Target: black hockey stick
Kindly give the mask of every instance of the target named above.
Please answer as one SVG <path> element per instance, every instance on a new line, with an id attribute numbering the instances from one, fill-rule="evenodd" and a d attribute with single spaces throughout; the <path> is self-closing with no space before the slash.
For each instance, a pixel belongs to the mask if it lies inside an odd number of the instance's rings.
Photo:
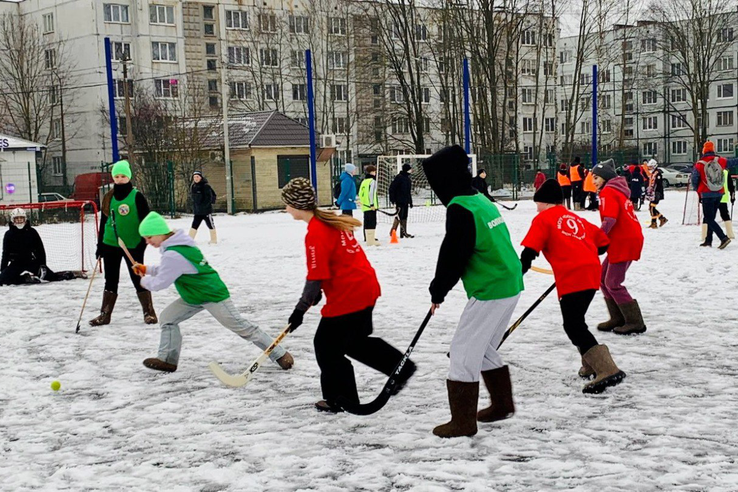
<path id="1" fill-rule="evenodd" d="M 396 389 L 399 383 L 398 377 L 413 351 L 416 344 L 432 316 L 432 312 L 430 309 L 398 365 L 390 376 L 379 395 L 371 402 L 364 404 L 350 402 L 340 395 L 337 402 L 339 406 L 348 412 L 357 415 L 370 415 L 377 412 L 385 406 Z"/>
<path id="2" fill-rule="evenodd" d="M 510 207 L 507 206 L 498 201 L 495 202 L 507 210 L 514 210 L 517 206 L 519 204 L 515 203 L 514 206 Z"/>
<path id="3" fill-rule="evenodd" d="M 554 289 L 556 286 L 555 281 L 533 304 L 505 333 L 502 339 L 497 348 L 498 350 L 504 342 L 510 335 L 534 310 Z"/>
<path id="4" fill-rule="evenodd" d="M 388 212 L 381 209 L 375 209 L 378 211 L 383 214 L 390 216 L 397 216 L 397 215 L 399 212 L 399 210 L 395 210 L 394 212 Z"/>

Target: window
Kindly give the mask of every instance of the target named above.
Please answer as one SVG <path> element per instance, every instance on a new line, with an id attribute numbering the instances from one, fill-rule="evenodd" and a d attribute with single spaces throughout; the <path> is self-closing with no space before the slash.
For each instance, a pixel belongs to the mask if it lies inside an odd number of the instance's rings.
<path id="1" fill-rule="evenodd" d="M 546 132 L 555 132 L 556 130 L 556 118 L 552 117 L 550 117 L 544 119 L 544 128 Z"/>
<path id="2" fill-rule="evenodd" d="M 687 127 L 686 118 L 686 117 L 682 115 L 677 114 L 675 115 L 671 115 L 671 128 L 674 129 L 682 129 Z"/>
<path id="3" fill-rule="evenodd" d="M 279 66 L 279 62 L 277 49 L 271 48 L 262 48 L 260 51 L 260 58 L 262 66 L 275 67 Z"/>
<path id="4" fill-rule="evenodd" d="M 219 101 L 219 97 L 214 95 L 212 95 L 208 97 L 209 107 L 213 108 L 217 108 L 220 107 Z"/>
<path id="5" fill-rule="evenodd" d="M 536 72 L 534 61 L 532 60 L 527 59 L 523 59 L 522 61 L 521 59 L 521 74 L 524 75 L 531 75 L 535 76 Z"/>
<path id="6" fill-rule="evenodd" d="M 218 90 L 218 80 L 216 79 L 209 79 L 208 82 L 208 91 L 211 92 L 217 92 Z"/>
<path id="7" fill-rule="evenodd" d="M 49 100 L 52 105 L 58 104 L 60 99 L 59 98 L 59 94 L 60 94 L 58 85 L 51 85 L 48 90 L 49 94 Z"/>
<path id="8" fill-rule="evenodd" d="M 685 88 L 680 88 L 682 89 L 672 89 L 671 92 L 671 102 L 674 103 L 681 102 L 685 102 L 687 99 L 687 93 Z"/>
<path id="9" fill-rule="evenodd" d="M 564 64 L 570 62 L 572 57 L 570 51 L 561 51 L 559 54 L 559 60 L 561 64 Z"/>
<path id="10" fill-rule="evenodd" d="M 399 134 L 405 134 L 409 133 L 409 122 L 408 118 L 402 117 L 397 117 L 393 119 L 392 126 L 392 133 Z"/>
<path id="11" fill-rule="evenodd" d="M 52 69 L 56 68 L 56 50 L 53 48 L 45 50 L 45 69 Z"/>
<path id="12" fill-rule="evenodd" d="M 734 37 L 734 32 L 733 28 L 723 28 L 719 30 L 718 35 L 718 42 L 726 42 L 733 41 Z"/>
<path id="13" fill-rule="evenodd" d="M 216 71 L 217 69 L 217 60 L 213 59 L 210 59 L 206 60 L 206 67 L 208 71 Z"/>
<path id="14" fill-rule="evenodd" d="M 555 100 L 555 94 L 553 89 L 546 89 L 544 96 L 544 104 L 553 104 Z"/>
<path id="15" fill-rule="evenodd" d="M 278 171 L 278 184 L 280 189 L 284 187 L 291 179 L 299 177 L 310 179 L 310 173 L 309 156 L 299 155 L 288 155 L 290 156 L 277 155 Z"/>
<path id="16" fill-rule="evenodd" d="M 605 69 L 607 70 L 600 71 L 598 74 L 599 81 L 602 83 L 610 82 L 611 80 L 611 70 L 609 69 Z"/>
<path id="17" fill-rule="evenodd" d="M 655 77 L 656 75 L 656 65 L 654 64 L 647 64 L 645 72 L 647 77 Z"/>
<path id="18" fill-rule="evenodd" d="M 423 73 L 427 73 L 429 68 L 429 59 L 426 57 L 421 57 L 418 59 L 418 63 L 419 71 Z"/>
<path id="19" fill-rule="evenodd" d="M 717 126 L 721 127 L 722 126 L 731 126 L 734 124 L 733 119 L 733 111 L 717 111 Z"/>
<path id="20" fill-rule="evenodd" d="M 333 120 L 332 129 L 333 133 L 338 134 L 347 134 L 348 130 L 347 117 L 334 117 Z"/>
<path id="21" fill-rule="evenodd" d="M 418 98 L 422 104 L 428 104 L 430 103 L 431 95 L 430 97 L 431 92 L 430 88 L 419 88 L 418 91 Z"/>
<path id="22" fill-rule="evenodd" d="M 215 36 L 215 28 L 214 24 L 210 23 L 205 23 L 204 26 L 204 35 L 207 36 Z"/>
<path id="23" fill-rule="evenodd" d="M 206 55 L 211 56 L 216 56 L 216 44 L 214 43 L 206 43 L 205 46 L 205 51 Z"/>
<path id="24" fill-rule="evenodd" d="M 429 133 L 430 131 L 430 125 L 431 127 L 430 118 L 428 117 L 423 117 L 423 123 L 422 128 L 425 133 Z M 433 153 L 431 152 L 427 149 L 426 150 L 427 155 Z"/>
<path id="25" fill-rule="evenodd" d="M 298 68 L 303 68 L 305 60 L 303 52 L 296 50 L 291 50 L 291 67 Z"/>
<path id="26" fill-rule="evenodd" d="M 396 103 L 400 103 L 404 102 L 404 94 L 399 86 L 390 86 L 389 91 L 390 101 Z"/>
<path id="27" fill-rule="evenodd" d="M 562 75 L 560 78 L 560 85 L 565 86 L 572 85 L 573 83 L 573 75 Z"/>
<path id="28" fill-rule="evenodd" d="M 56 156 L 52 157 L 52 175 L 57 176 L 62 176 L 63 174 L 63 161 L 61 156 Z"/>
<path id="29" fill-rule="evenodd" d="M 59 119 L 53 119 L 51 122 L 51 126 L 50 135 L 52 139 L 60 139 L 61 137 L 61 120 Z"/>
<path id="30" fill-rule="evenodd" d="M 684 70 L 683 64 L 679 62 L 673 62 L 671 65 L 671 75 L 674 76 L 679 76 L 684 75 L 685 71 Z"/>
<path id="31" fill-rule="evenodd" d="M 591 106 L 591 96 L 586 95 L 581 97 L 580 98 L 580 109 L 584 111 L 585 110 L 589 110 Z"/>
<path id="32" fill-rule="evenodd" d="M 154 5 L 150 5 L 149 11 L 150 17 L 150 23 L 154 24 L 175 25 L 174 16 L 174 6 Z"/>
<path id="33" fill-rule="evenodd" d="M 175 79 L 154 79 L 155 87 L 155 96 L 158 98 L 178 98 L 178 81 Z"/>
<path id="34" fill-rule="evenodd" d="M 600 128 L 602 133 L 611 133 L 612 131 L 612 123 L 610 119 L 603 119 L 605 120 L 601 120 Z"/>
<path id="35" fill-rule="evenodd" d="M 176 49 L 176 43 L 152 42 L 152 60 L 156 61 L 177 62 Z"/>
<path id="36" fill-rule="evenodd" d="M 717 153 L 734 153 L 734 138 L 717 138 Z"/>
<path id="37" fill-rule="evenodd" d="M 273 101 L 279 100 L 279 85 L 275 83 L 265 84 L 264 89 L 264 98 L 267 100 L 275 100 Z"/>
<path id="38" fill-rule="evenodd" d="M 624 126 L 628 127 L 632 127 L 634 122 L 634 118 L 632 117 L 627 117 L 623 119 L 624 123 Z"/>
<path id="39" fill-rule="evenodd" d="M 236 46 L 228 46 L 228 63 L 232 65 L 251 65 L 250 54 L 250 50 L 248 47 Z"/>
<path id="40" fill-rule="evenodd" d="M 641 50 L 644 52 L 652 52 L 657 50 L 657 42 L 655 38 L 647 38 L 649 39 L 645 39 L 641 40 Z"/>
<path id="41" fill-rule="evenodd" d="M 334 101 L 347 101 L 348 96 L 347 93 L 347 86 L 340 84 L 333 84 L 331 87 L 331 99 Z"/>
<path id="42" fill-rule="evenodd" d="M 308 17 L 304 16 L 299 16 L 289 15 L 289 29 L 290 33 L 297 34 L 309 34 L 309 28 Z"/>
<path id="43" fill-rule="evenodd" d="M 118 120 L 117 130 L 117 134 L 121 136 L 126 136 L 127 134 L 127 124 L 126 117 L 124 116 L 120 116 L 116 119 Z"/>
<path id="44" fill-rule="evenodd" d="M 230 97 L 234 99 L 240 100 L 251 99 L 251 84 L 248 82 L 230 82 Z"/>
<path id="45" fill-rule="evenodd" d="M 335 35 L 346 35 L 347 29 L 347 22 L 345 18 L 333 17 L 329 17 L 329 33 Z"/>
<path id="46" fill-rule="evenodd" d="M 644 143 L 642 148 L 643 150 L 643 156 L 656 156 L 657 152 L 658 152 L 657 147 L 658 147 L 656 142 L 646 142 L 648 143 Z"/>
<path id="47" fill-rule="evenodd" d="M 569 111 L 569 100 L 567 99 L 562 99 L 560 102 L 561 111 Z"/>
<path id="48" fill-rule="evenodd" d="M 718 70 L 722 71 L 731 70 L 734 68 L 734 59 L 732 55 L 730 56 L 722 56 L 718 63 Z"/>
<path id="49" fill-rule="evenodd" d="M 531 104 L 534 102 L 533 99 L 533 89 L 529 88 L 524 88 L 526 89 L 522 89 L 521 93 L 522 97 L 521 100 L 523 104 Z"/>
<path id="50" fill-rule="evenodd" d="M 524 30 L 521 34 L 521 44 L 524 45 L 535 45 L 536 43 L 535 31 L 531 29 L 527 30 Z"/>
<path id="51" fill-rule="evenodd" d="M 108 23 L 129 23 L 129 8 L 127 5 L 111 4 L 104 4 L 103 7 L 104 21 Z"/>
<path id="52" fill-rule="evenodd" d="M 642 94 L 642 103 L 645 104 L 655 104 L 657 101 L 657 92 L 654 90 L 650 90 L 648 91 L 643 91 Z"/>
<path id="53" fill-rule="evenodd" d="M 261 32 L 277 32 L 277 19 L 275 14 L 259 14 L 259 23 Z"/>
<path id="54" fill-rule="evenodd" d="M 533 147 L 531 146 L 524 146 L 523 149 L 523 154 L 524 160 L 530 161 L 533 160 Z"/>
<path id="55" fill-rule="evenodd" d="M 249 28 L 248 16 L 248 12 L 227 10 L 226 13 L 226 29 L 242 29 L 244 30 Z"/>
<path id="56" fill-rule="evenodd" d="M 292 88 L 293 100 L 298 101 L 306 101 L 307 88 L 306 84 L 292 84 Z"/>
<path id="57" fill-rule="evenodd" d="M 417 24 L 416 27 L 416 39 L 422 41 L 426 41 L 428 38 L 428 30 L 426 26 L 422 24 Z"/>
<path id="58" fill-rule="evenodd" d="M 208 20 L 214 20 L 214 6 L 203 6 L 203 19 Z"/>
<path id="59" fill-rule="evenodd" d="M 382 88 L 381 84 L 374 84 L 372 88 L 374 97 L 375 96 L 381 96 L 382 94 Z"/>
<path id="60" fill-rule="evenodd" d="M 623 77 L 625 82 L 632 80 L 634 72 L 634 68 L 631 66 L 626 66 L 623 73 L 624 73 Z"/>
<path id="61" fill-rule="evenodd" d="M 116 79 L 113 86 L 114 97 L 119 99 L 125 97 L 125 87 L 124 80 Z M 133 93 L 133 81 L 128 79 L 128 90 L 129 98 Z"/>
<path id="62" fill-rule="evenodd" d="M 624 129 L 624 137 L 628 138 L 632 138 L 634 135 L 634 130 L 632 129 Z"/>
<path id="63" fill-rule="evenodd" d="M 589 121 L 584 121 L 580 122 L 580 133 L 585 134 L 590 134 L 591 132 L 591 122 Z"/>
<path id="64" fill-rule="evenodd" d="M 544 75 L 546 76 L 550 76 L 555 75 L 554 70 L 554 66 L 553 62 L 545 62 L 543 63 Z"/>
<path id="65" fill-rule="evenodd" d="M 130 43 L 120 42 L 111 42 L 111 57 L 113 61 L 120 61 L 124 59 L 129 60 L 131 59 L 130 52 Z"/>
<path id="66" fill-rule="evenodd" d="M 658 129 L 658 117 L 656 116 L 648 116 L 650 117 L 646 117 L 642 118 L 642 129 L 645 130 L 654 130 Z"/>
<path id="67" fill-rule="evenodd" d="M 589 85 L 591 82 L 591 74 L 586 73 L 582 73 L 581 75 L 580 73 L 580 84 L 583 85 Z"/>
<path id="68" fill-rule="evenodd" d="M 328 53 L 328 67 L 331 69 L 342 69 L 346 68 L 347 60 L 347 53 L 338 51 L 332 51 Z"/>
<path id="69" fill-rule="evenodd" d="M 672 144 L 672 155 L 686 155 L 687 153 L 687 142 L 685 141 L 673 141 Z"/>
<path id="70" fill-rule="evenodd" d="M 43 14 L 43 34 L 55 32 L 54 31 L 54 15 L 53 13 Z"/>
<path id="71" fill-rule="evenodd" d="M 717 98 L 732 98 L 734 94 L 733 85 L 732 83 L 726 83 L 724 84 L 719 84 L 717 87 Z"/>
<path id="72" fill-rule="evenodd" d="M 633 93 L 634 92 L 626 92 L 625 95 L 625 102 L 626 102 L 625 106 L 625 110 L 629 112 L 632 112 L 634 107 L 633 100 L 634 100 Z"/>
<path id="73" fill-rule="evenodd" d="M 600 98 L 600 107 L 603 109 L 610 109 L 612 104 L 612 97 L 610 94 L 606 94 Z"/>

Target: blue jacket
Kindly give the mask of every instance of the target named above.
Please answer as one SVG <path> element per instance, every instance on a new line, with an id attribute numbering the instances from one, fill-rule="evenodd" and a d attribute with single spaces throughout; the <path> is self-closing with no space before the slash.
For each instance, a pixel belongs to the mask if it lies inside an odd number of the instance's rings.
<path id="1" fill-rule="evenodd" d="M 341 192 L 337 200 L 338 207 L 342 210 L 353 210 L 357 208 L 355 201 L 357 195 L 356 184 L 353 177 L 348 173 L 344 171 L 340 176 L 341 184 Z"/>

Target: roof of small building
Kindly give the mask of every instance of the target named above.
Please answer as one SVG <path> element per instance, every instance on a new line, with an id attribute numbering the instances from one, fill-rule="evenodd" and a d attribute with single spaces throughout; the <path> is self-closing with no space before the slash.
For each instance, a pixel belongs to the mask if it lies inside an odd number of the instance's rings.
<path id="1" fill-rule="evenodd" d="M 244 113 L 229 117 L 229 148 L 236 148 L 280 146 L 301 147 L 310 147 L 309 130 L 307 126 L 275 110 Z M 213 129 L 203 139 L 204 146 L 211 148 L 216 148 L 223 145 L 222 125 L 213 125 L 210 120 L 207 124 Z"/>
<path id="2" fill-rule="evenodd" d="M 0 151 L 5 150 L 17 150 L 21 149 L 26 150 L 38 151 L 45 147 L 44 145 L 26 140 L 16 137 L 8 135 L 0 134 Z"/>

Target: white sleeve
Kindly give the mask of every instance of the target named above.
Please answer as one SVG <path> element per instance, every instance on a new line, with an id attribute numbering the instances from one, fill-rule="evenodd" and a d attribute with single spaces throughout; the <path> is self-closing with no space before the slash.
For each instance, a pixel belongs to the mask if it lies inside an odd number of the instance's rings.
<path id="1" fill-rule="evenodd" d="M 149 291 L 157 291 L 165 289 L 173 284 L 175 280 L 184 274 L 194 274 L 198 272 L 195 266 L 180 254 L 174 251 L 165 251 L 161 258 L 160 265 L 152 267 L 147 267 L 147 274 L 141 279 L 141 285 Z"/>
<path id="2" fill-rule="evenodd" d="M 370 184 L 369 195 L 369 200 L 370 206 L 376 207 L 377 205 L 376 200 L 375 202 L 376 195 L 377 183 L 376 179 L 373 179 Z"/>

